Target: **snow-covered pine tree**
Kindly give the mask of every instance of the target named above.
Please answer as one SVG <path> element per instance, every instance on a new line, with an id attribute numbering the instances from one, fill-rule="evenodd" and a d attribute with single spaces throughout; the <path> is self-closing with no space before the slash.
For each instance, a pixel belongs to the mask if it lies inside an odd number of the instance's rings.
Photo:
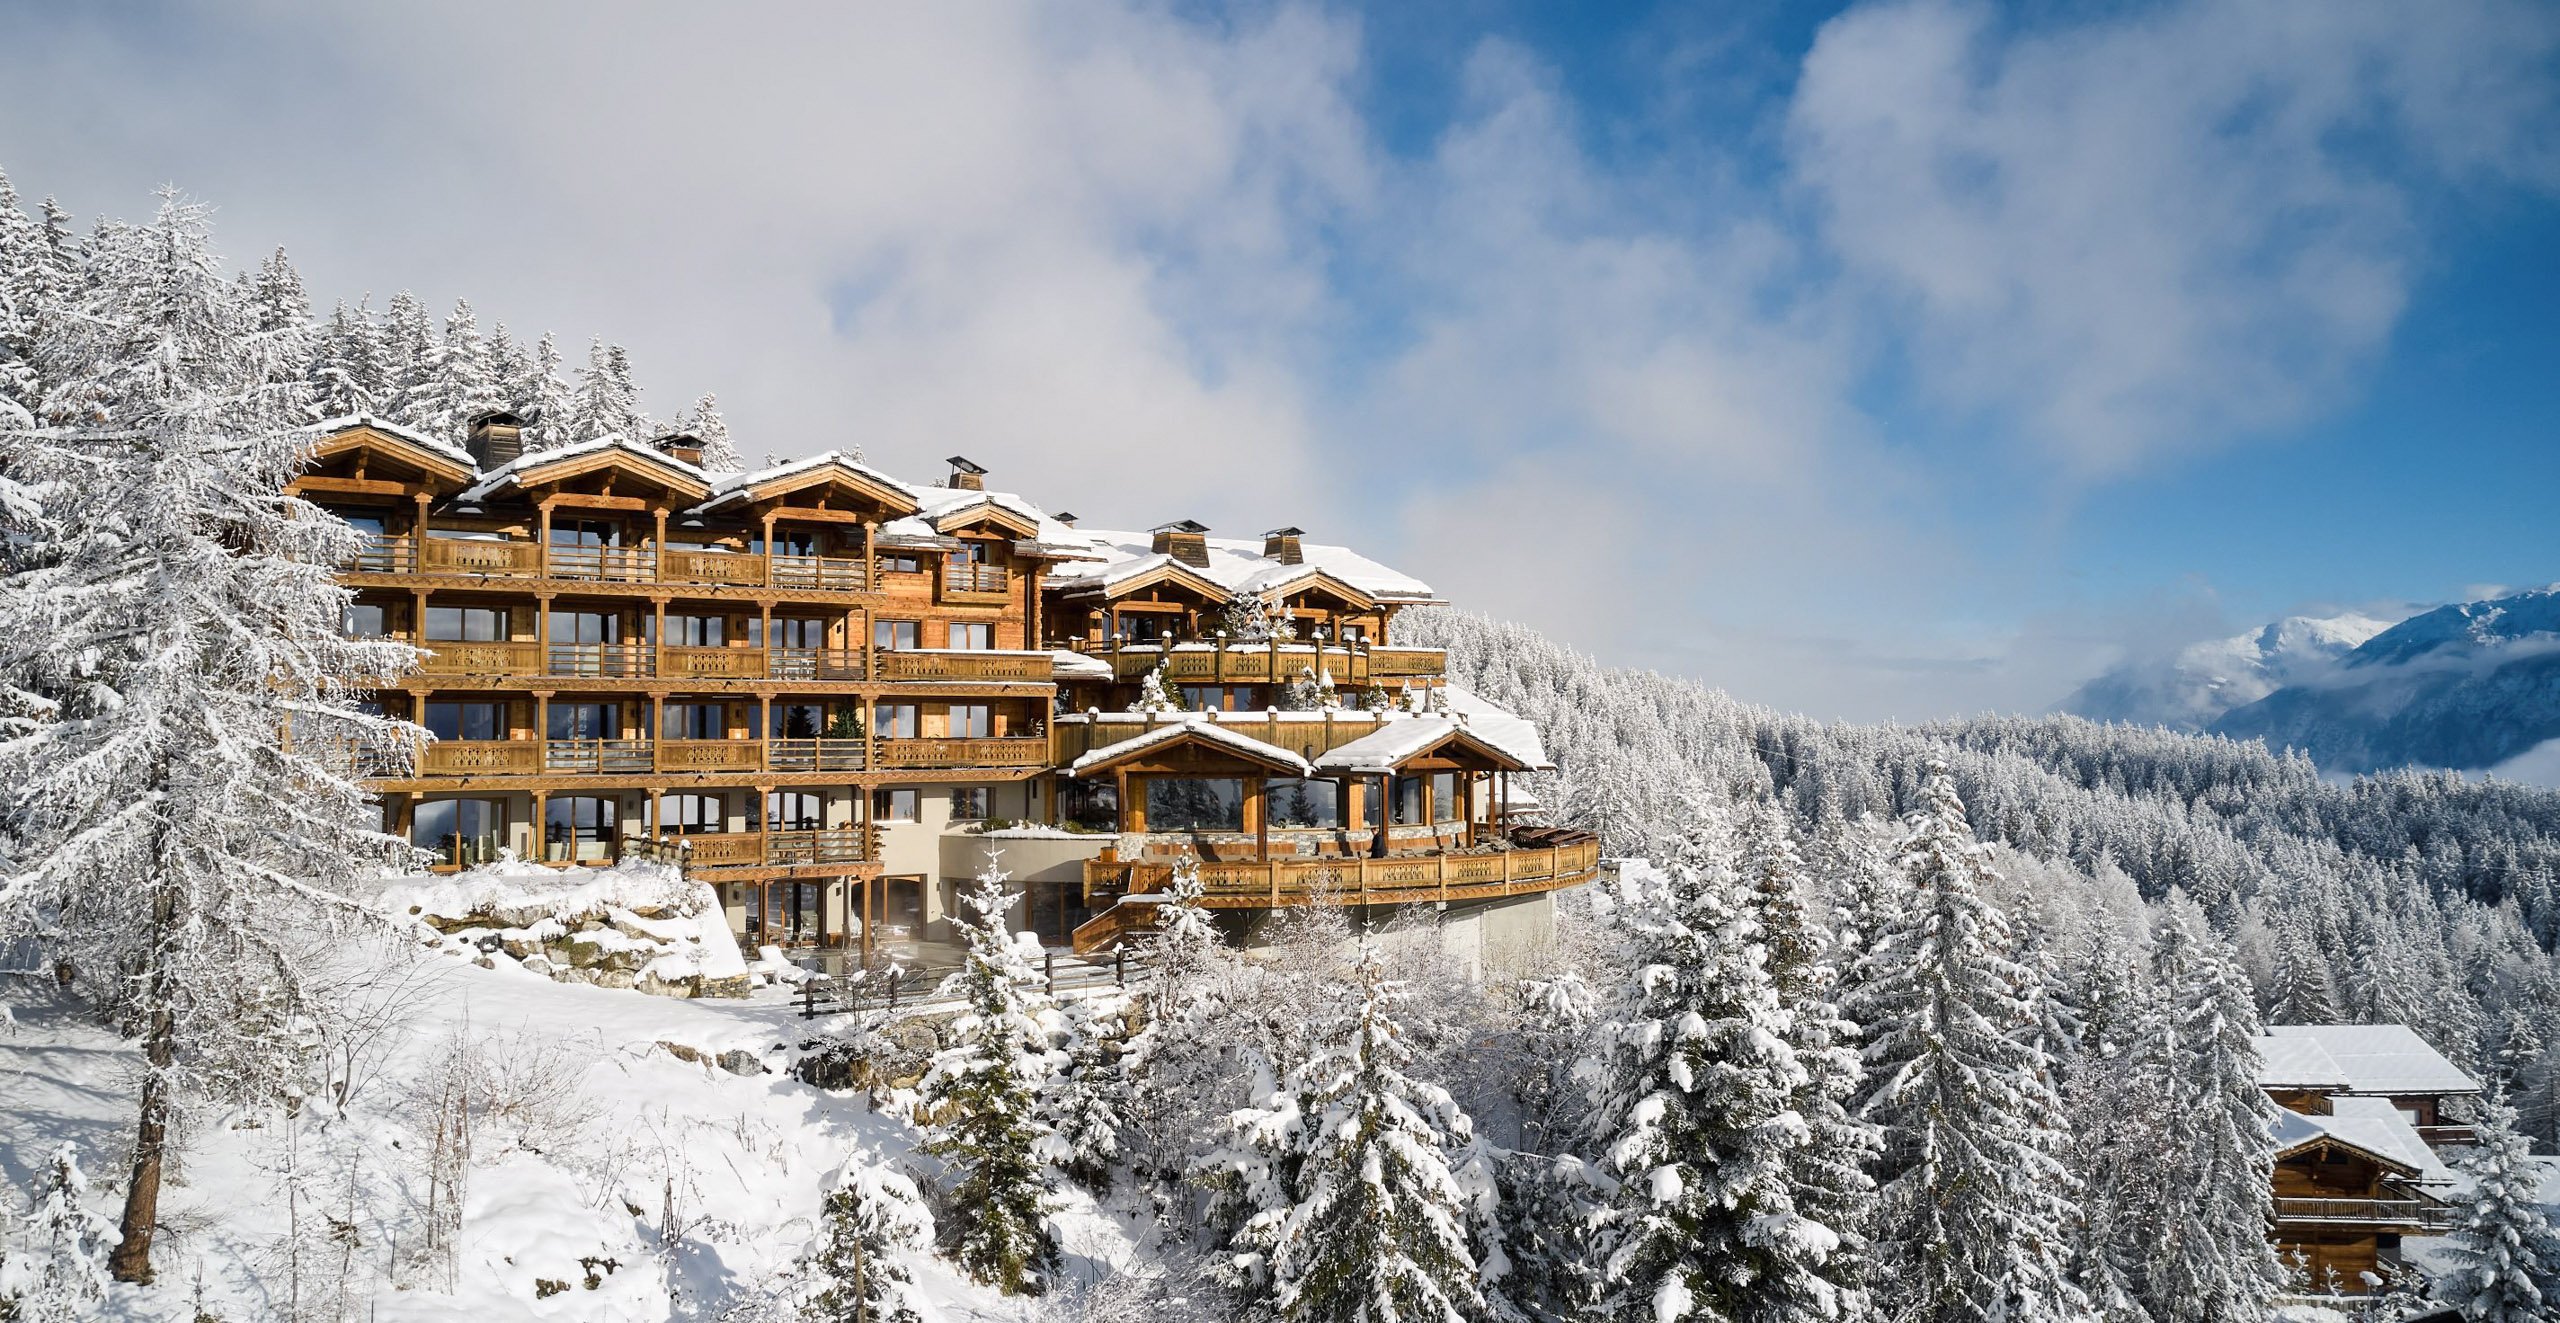
<path id="1" fill-rule="evenodd" d="M 1793 1103 L 1808 1130 L 1808 1142 L 1790 1154 L 1789 1180 L 1797 1212 L 1831 1231 L 1839 1247 L 1814 1270 L 1835 1290 L 1836 1313 L 1812 1317 L 1864 1318 L 1871 1312 L 1865 1286 L 1866 1232 L 1873 1213 L 1876 1186 L 1867 1171 L 1882 1150 L 1878 1127 L 1851 1113 L 1864 1084 L 1855 1026 L 1843 1017 L 1834 998 L 1835 977 L 1826 961 L 1822 929 L 1813 922 L 1805 899 L 1811 887 L 1788 814 L 1772 801 L 1757 808 L 1744 839 L 1744 864 L 1751 908 L 1765 936 L 1771 984 L 1788 1016 L 1788 1041 L 1806 1078 Z"/>
<path id="2" fill-rule="evenodd" d="M 2039 979 L 2015 961 L 2005 916 L 1983 896 L 1992 874 L 1945 763 L 1931 759 L 1896 860 L 1912 886 L 1908 908 L 1867 953 L 1879 968 L 1849 1015 L 1870 1033 L 1865 1056 L 1874 1083 L 1864 1114 L 1884 1128 L 1873 1283 L 1886 1316 L 1911 1323 L 1968 1323 L 1992 1317 L 2019 1323 L 2062 1323 L 2087 1317 L 2087 1300 L 2068 1277 L 2069 1229 L 2078 1219 L 2076 1183 L 2062 1158 L 2071 1136 L 2036 1053 L 2023 1041 L 2038 1024 Z"/>
<path id="3" fill-rule="evenodd" d="M 913 1182 L 903 1175 L 871 1164 L 856 1156 L 823 1201 L 819 1235 L 803 1256 L 800 1265 L 814 1286 L 800 1313 L 810 1323 L 929 1323 L 939 1314 L 915 1286 L 904 1256 L 930 1250 L 934 1231 L 932 1218 Z"/>
<path id="4" fill-rule="evenodd" d="M 1197 857 L 1186 851 L 1173 865 L 1164 900 L 1158 906 L 1149 953 L 1155 972 L 1155 994 L 1159 999 L 1158 1011 L 1164 1010 L 1161 1002 L 1178 995 L 1180 983 L 1203 972 L 1218 958 L 1223 946 L 1211 914 L 1202 902 L 1205 892 Z"/>
<path id="5" fill-rule="evenodd" d="M 459 446 L 467 435 L 473 418 L 507 407 L 507 394 L 489 345 L 478 331 L 476 315 L 467 301 L 459 300 L 445 322 L 442 337 L 432 353 L 434 409 L 415 424 L 421 432 Z"/>
<path id="6" fill-rule="evenodd" d="M 1142 678 L 1139 695 L 1132 710 L 1143 713 L 1177 713 L 1184 710 L 1178 689 L 1169 679 L 1169 663 L 1161 663 Z"/>
<path id="7" fill-rule="evenodd" d="M 312 318 L 312 309 L 302 281 L 284 249 L 279 247 L 253 272 L 245 277 L 247 311 L 251 326 L 260 333 L 298 332 L 308 328 Z"/>
<path id="8" fill-rule="evenodd" d="M 1280 706 L 1284 711 L 1314 711 L 1323 709 L 1323 694 L 1313 667 L 1302 666 L 1297 675 L 1293 676 L 1283 688 Z"/>
<path id="9" fill-rule="evenodd" d="M 2473 1323 L 2541 1323 L 2560 1313 L 2560 1240 L 2537 1200 L 2541 1169 L 2530 1159 L 2528 1143 L 2515 1131 L 2516 1113 L 2503 1095 L 2491 1093 L 2475 1126 L 2480 1141 L 2456 1163 L 2472 1181 L 2471 1193 L 2461 1204 L 2461 1218 L 2444 1247 L 2452 1268 L 2437 1278 L 2436 1293 Z"/>
<path id="10" fill-rule="evenodd" d="M 991 852 L 972 889 L 963 899 L 972 917 L 955 920 L 967 937 L 967 963 L 943 982 L 943 995 L 963 998 L 968 1008 L 949 1028 L 957 1045 L 937 1056 L 921 1088 L 925 1109 L 933 1118 L 925 1150 L 946 1160 L 958 1177 L 948 1195 L 971 1214 L 944 1228 L 949 1253 L 974 1279 L 1012 1294 L 1043 1292 L 1058 1256 L 1045 1224 L 1052 1207 L 1041 1154 L 1049 1130 L 1039 1117 L 1039 1091 L 1055 1067 L 1051 1049 L 1054 1009 L 1041 987 L 1039 968 L 1007 925 L 1007 877 Z"/>
<path id="11" fill-rule="evenodd" d="M 546 332 L 536 344 L 520 376 L 510 381 L 510 406 L 528 421 L 523 440 L 528 451 L 558 448 L 576 439 L 575 395 L 563 375 L 563 361 L 554 336 Z"/>
<path id="12" fill-rule="evenodd" d="M 1279 631 L 1280 625 L 1269 604 L 1258 592 L 1239 592 L 1230 597 L 1221 612 L 1216 628 L 1226 636 L 1230 642 L 1256 644 L 1267 642 Z"/>
<path id="13" fill-rule="evenodd" d="M 2310 929 L 2308 915 L 2297 909 L 2284 913 L 2275 944 L 2275 986 L 2268 1005 L 2268 1021 L 2279 1024 L 2322 1025 L 2337 1021 L 2328 963 Z"/>
<path id="14" fill-rule="evenodd" d="M 13 1323 L 83 1323 L 98 1316 L 111 1286 L 105 1257 L 115 1229 L 113 1222 L 86 1209 L 85 1199 L 88 1182 L 78 1163 L 76 1144 L 65 1141 L 37 1177 L 23 1245 L 10 1245 L 8 1210 L 0 1210 L 0 1304 L 0 1318 Z"/>
<path id="15" fill-rule="evenodd" d="M 2154 1033 L 2164 1038 L 2147 1057 L 2169 1071 L 2156 1090 L 2167 1146 L 2153 1175 L 2161 1202 L 2143 1221 L 2141 1296 L 2152 1318 L 2162 1323 L 2250 1323 L 2265 1318 L 2284 1274 L 2264 1231 L 2271 1219 L 2277 1108 L 2258 1083 L 2258 1019 L 2247 979 L 2211 931 L 2203 909 L 2174 891 L 2161 914 L 2153 948 L 2152 985 L 2164 1013 Z"/>
<path id="16" fill-rule="evenodd" d="M 638 389 L 632 376 L 628 353 L 622 346 L 598 339 L 592 342 L 589 360 L 567 405 L 566 441 L 579 442 L 614 435 L 633 441 L 646 441 L 651 427 L 638 405 Z"/>
<path id="17" fill-rule="evenodd" d="M 386 372 L 381 332 L 369 307 L 362 304 L 352 310 L 340 300 L 314 338 L 312 358 L 306 373 L 312 412 L 322 419 L 385 411 L 391 385 Z"/>
<path id="18" fill-rule="evenodd" d="M 1127 1005 L 1122 997 L 1082 999 L 1067 1010 L 1065 1064 L 1050 1080 L 1042 1095 L 1043 1120 L 1051 1132 L 1049 1150 L 1058 1169 L 1099 1197 L 1110 1190 L 1115 1167 L 1123 1158 L 1121 1132 L 1129 1101 L 1128 1081 L 1120 1063 Z"/>
<path id="19" fill-rule="evenodd" d="M 677 426 L 679 431 L 693 435 L 703 443 L 703 468 L 712 472 L 735 472 L 743 469 L 744 465 L 713 393 L 705 392 L 690 409 L 679 415 Z"/>
<path id="20" fill-rule="evenodd" d="M 411 292 L 403 289 L 392 297 L 385 309 L 379 341 L 385 385 L 377 409 L 390 420 L 402 426 L 422 429 L 440 408 L 441 383 L 436 375 L 434 321 L 424 304 Z"/>
<path id="21" fill-rule="evenodd" d="M 1733 831 L 1723 809 L 1697 790 L 1681 827 L 1655 854 L 1663 879 L 1633 895 L 1624 917 L 1633 950 L 1634 980 L 1613 1010 L 1605 1033 L 1591 1139 L 1618 1192 L 1600 1242 L 1612 1291 L 1602 1304 L 1607 1317 L 1675 1321 L 1836 1317 L 1842 1301 L 1823 1271 L 1840 1239 L 1795 1207 L 1792 1174 L 1811 1135 L 1793 1107 L 1811 1083 L 1792 1046 L 1793 1026 L 1770 978 L 1768 936 L 1755 916 L 1748 885 L 1735 868 Z"/>
<path id="22" fill-rule="evenodd" d="M 398 678 L 415 660 L 405 643 L 343 638 L 339 626 L 348 595 L 332 571 L 356 540 L 346 524 L 284 490 L 305 459 L 301 383 L 259 375 L 268 355 L 208 248 L 205 209 L 167 193 L 152 224 L 106 226 L 84 258 L 84 296 L 41 345 L 47 427 L 0 437 L 14 468 L 49 482 L 52 519 L 32 526 L 49 553 L 0 581 L 0 689 L 41 696 L 51 707 L 0 744 L 0 814 L 11 871 L 0 879 L 0 937 L 32 939 L 69 958 L 103 1007 L 142 1038 L 139 1117 L 115 1276 L 146 1281 L 170 1118 L 182 1100 L 213 1090 L 233 1099 L 268 1096 L 295 1072 L 313 1002 L 291 934 L 356 908 L 337 900 L 350 881 L 407 857 L 406 844 L 377 833 L 378 813 L 352 774 L 360 755 L 394 765 L 411 751 L 416 728 L 366 713 L 362 693 Z"/>
<path id="23" fill-rule="evenodd" d="M 1387 978 L 1373 949 L 1357 965 L 1360 1002 L 1326 1036 L 1326 1048 L 1294 1073 L 1284 1112 L 1239 1112 L 1235 1122 L 1244 1129 L 1282 1120 L 1302 1153 L 1290 1202 L 1256 1216 L 1239 1234 L 1239 1243 L 1258 1252 L 1267 1268 L 1271 1307 L 1291 1323 L 1364 1323 L 1397 1320 L 1462 1323 L 1489 1308 L 1471 1231 L 1471 1193 L 1453 1173 L 1449 1154 L 1472 1139 L 1472 1124 L 1444 1089 L 1406 1075 L 1413 1054 L 1395 1018 L 1402 985 Z"/>

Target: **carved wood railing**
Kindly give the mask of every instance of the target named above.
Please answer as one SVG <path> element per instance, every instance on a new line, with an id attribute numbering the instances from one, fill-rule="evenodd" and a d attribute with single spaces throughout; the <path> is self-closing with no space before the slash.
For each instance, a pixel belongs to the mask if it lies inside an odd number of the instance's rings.
<path id="1" fill-rule="evenodd" d="M 1009 596 L 1007 571 L 1000 566 L 970 562 L 954 561 L 944 564 L 942 576 L 942 587 L 945 598 L 962 598 L 975 600 L 1000 599 Z"/>
<path id="2" fill-rule="evenodd" d="M 1079 651 L 1110 660 L 1119 680 L 1135 680 L 1163 665 L 1171 679 L 1193 683 L 1286 683 L 1307 673 L 1330 674 L 1337 686 L 1359 685 L 1385 679 L 1436 678 L 1446 674 L 1446 653 L 1441 649 L 1376 647 L 1272 640 L 1254 643 L 1236 642 L 1129 647 L 1083 641 L 1073 644 Z"/>
<path id="3" fill-rule="evenodd" d="M 1048 652 L 981 651 L 977 650 L 902 650 L 877 653 L 878 678 L 884 681 L 907 680 L 1012 681 L 1046 682 L 1053 678 L 1054 660 Z"/>
<path id="4" fill-rule="evenodd" d="M 545 673 L 554 676 L 590 678 L 644 678 L 656 674 L 655 650 L 644 644 L 554 644 L 550 645 Z"/>
<path id="5" fill-rule="evenodd" d="M 878 857 L 873 829 L 857 826 L 811 830 L 731 833 L 708 833 L 659 837 L 655 842 L 639 842 L 640 853 L 679 864 L 689 871 L 749 868 L 861 864 Z"/>
<path id="6" fill-rule="evenodd" d="M 651 582 L 658 576 L 658 555 L 652 550 L 637 548 L 553 544 L 547 550 L 548 577 L 603 582 Z"/>
<path id="7" fill-rule="evenodd" d="M 770 558 L 770 581 L 772 586 L 825 591 L 861 591 L 869 588 L 872 578 L 868 567 L 861 559 L 786 555 L 775 555 Z"/>
<path id="8" fill-rule="evenodd" d="M 488 740 L 448 740 L 429 742 L 417 764 L 420 774 L 433 776 L 527 774 L 540 771 L 542 747 L 534 741 Z"/>
<path id="9" fill-rule="evenodd" d="M 1215 906 L 1270 905 L 1304 902 L 1339 904 L 1406 903 L 1445 898 L 1456 892 L 1479 897 L 1576 885 L 1597 876 L 1600 846 L 1595 839 L 1550 847 L 1470 854 L 1440 853 L 1410 857 L 1208 862 L 1199 865 L 1205 901 Z M 1164 889 L 1172 868 L 1168 864 L 1097 859 L 1084 865 L 1088 893 L 1144 893 Z"/>
<path id="10" fill-rule="evenodd" d="M 859 681 L 865 678 L 864 652 L 856 649 L 777 648 L 768 651 L 768 677 L 776 679 L 819 681 Z"/>
<path id="11" fill-rule="evenodd" d="M 415 571 L 426 574 L 480 574 L 528 577 L 540 574 L 540 548 L 532 542 L 427 537 L 413 543 Z"/>
<path id="12" fill-rule="evenodd" d="M 886 738 L 875 741 L 876 766 L 884 769 L 1007 768 L 1046 765 L 1050 746 L 1046 737 L 1030 737 L 951 738 Z"/>
<path id="13" fill-rule="evenodd" d="M 859 738 L 801 738 L 766 740 L 768 770 L 779 772 L 854 772 L 864 770 L 866 765 L 866 741 Z"/>
<path id="14" fill-rule="evenodd" d="M 2298 1223 L 2387 1227 L 2396 1226 L 2427 1230 L 2449 1229 L 2455 1222 L 2455 1209 L 2431 1200 L 2362 1198 L 2302 1198 L 2281 1196 L 2274 1199 L 2274 1220 L 2279 1224 Z"/>
<path id="15" fill-rule="evenodd" d="M 342 561 L 340 568 L 350 573 L 539 576 L 588 582 L 653 582 L 845 592 L 865 591 L 877 580 L 872 568 L 859 558 L 759 554 L 740 552 L 553 544 L 548 549 L 532 540 L 370 535 Z M 1004 593 L 1003 571 L 996 569 L 996 596 Z"/>
<path id="16" fill-rule="evenodd" d="M 660 740 L 657 744 L 657 767 L 662 772 L 691 771 L 762 771 L 763 741 L 722 739 L 687 739 L 683 740 Z"/>
<path id="17" fill-rule="evenodd" d="M 541 661 L 539 644 L 531 642 L 492 641 L 431 641 L 422 645 L 426 651 L 421 662 L 421 672 L 432 675 L 525 675 L 535 673 Z"/>
<path id="18" fill-rule="evenodd" d="M 669 549 L 659 557 L 659 579 L 663 582 L 760 586 L 766 582 L 768 569 L 763 556 L 742 553 Z"/>
<path id="19" fill-rule="evenodd" d="M 546 773 L 575 775 L 582 774 L 646 774 L 656 770 L 654 741 L 645 739 L 556 739 L 545 742 L 543 769 Z"/>
<path id="20" fill-rule="evenodd" d="M 658 674 L 667 678 L 764 678 L 766 655 L 763 648 L 747 648 L 684 646 L 667 646 L 659 649 Z"/>

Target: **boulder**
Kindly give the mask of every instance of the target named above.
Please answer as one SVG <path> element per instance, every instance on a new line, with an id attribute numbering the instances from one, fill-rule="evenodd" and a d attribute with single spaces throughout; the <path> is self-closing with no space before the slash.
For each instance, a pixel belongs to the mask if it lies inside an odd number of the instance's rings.
<path id="1" fill-rule="evenodd" d="M 745 1049 L 733 1049 L 719 1054 L 717 1062 L 720 1068 L 734 1075 L 752 1076 L 766 1073 L 766 1067 L 754 1053 Z"/>

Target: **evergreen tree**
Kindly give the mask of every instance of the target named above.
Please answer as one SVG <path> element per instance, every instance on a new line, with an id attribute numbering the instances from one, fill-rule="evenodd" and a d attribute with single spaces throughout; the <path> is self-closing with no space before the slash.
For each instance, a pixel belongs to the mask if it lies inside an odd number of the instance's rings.
<path id="1" fill-rule="evenodd" d="M 0 857 L 0 939 L 33 939 L 62 954 L 142 1042 L 139 1117 L 115 1276 L 146 1281 L 171 1111 L 189 1095 L 258 1098 L 294 1073 L 314 999 L 287 934 L 346 905 L 337 898 L 351 882 L 406 856 L 405 844 L 374 832 L 379 815 L 353 774 L 359 756 L 396 764 L 411 749 L 415 728 L 365 713 L 360 696 L 405 672 L 414 654 L 398 641 L 345 639 L 338 628 L 349 595 L 331 571 L 356 540 L 344 523 L 284 490 L 306 457 L 300 383 L 260 375 L 269 354 L 208 249 L 204 209 L 167 193 L 151 225 L 105 227 L 87 255 L 83 300 L 39 349 L 50 379 L 42 430 L 0 437 L 14 469 L 49 483 L 48 509 L 13 535 L 42 543 L 42 554 L 0 582 L 0 690 L 40 697 L 42 709 L 0 741 Z"/>
<path id="2" fill-rule="evenodd" d="M 2068 1277 L 2069 1229 L 2078 1219 L 2076 1184 L 2062 1159 L 2070 1134 L 2041 1060 L 2025 1040 L 2038 1026 L 2039 979 L 2016 962 L 2006 919 L 1982 894 L 1993 876 L 1944 762 L 1931 760 L 1896 861 L 1911 881 L 1910 906 L 1868 953 L 1879 969 L 1850 1016 L 1872 1033 L 1865 1052 L 1875 1084 L 1865 1114 L 1884 1128 L 1875 1273 L 1876 1291 L 1888 1317 L 1920 1323 L 1966 1323 L 1987 1318 L 2054 1323 L 2086 1317 L 2087 1300 Z"/>
<path id="3" fill-rule="evenodd" d="M 651 425 L 638 406 L 638 389 L 633 379 L 627 351 L 619 344 L 609 345 L 600 339 L 591 344 L 590 359 L 566 405 L 565 442 L 582 442 L 615 435 L 633 441 L 648 441 Z"/>
<path id="4" fill-rule="evenodd" d="M 1252 1218 L 1237 1239 L 1265 1264 L 1271 1304 L 1282 1318 L 1309 1323 L 1426 1320 L 1460 1323 L 1489 1308 L 1471 1232 L 1471 1193 L 1451 1168 L 1451 1152 L 1472 1139 L 1471 1122 L 1444 1090 L 1406 1075 L 1413 1054 L 1395 1017 L 1403 986 L 1386 978 L 1374 952 L 1365 952 L 1358 969 L 1360 1003 L 1325 1037 L 1326 1047 L 1292 1076 L 1291 1100 L 1282 1109 L 1239 1113 L 1235 1124 L 1248 1131 L 1276 1126 L 1301 1157 L 1289 1201 Z"/>
<path id="5" fill-rule="evenodd" d="M 520 376 L 510 382 L 511 407 L 528 421 L 523 440 L 528 451 L 556 448 L 577 439 L 574 394 L 562 374 L 563 360 L 553 335 L 545 333 L 537 343 Z"/>
<path id="6" fill-rule="evenodd" d="M 1098 1196 L 1110 1190 L 1115 1165 L 1122 1159 L 1121 1126 L 1129 1101 L 1128 1083 L 1120 1062 L 1121 1019 L 1127 1007 L 1119 998 L 1079 1001 L 1069 1012 L 1065 1067 L 1052 1077 L 1043 1097 L 1044 1121 L 1050 1128 L 1052 1158 L 1060 1170 Z"/>
<path id="7" fill-rule="evenodd" d="M 78 1323 L 98 1316 L 110 1289 L 105 1250 L 114 1230 L 113 1223 L 85 1208 L 87 1178 L 78 1165 L 76 1146 L 66 1141 L 38 1177 L 24 1253 L 14 1253 L 7 1210 L 0 1208 L 0 1318 L 15 1323 Z"/>
<path id="8" fill-rule="evenodd" d="M 689 410 L 679 416 L 677 426 L 679 431 L 695 436 L 703 445 L 703 469 L 712 472 L 737 472 L 745 467 L 724 418 L 717 406 L 716 395 L 705 392 Z"/>
<path id="9" fill-rule="evenodd" d="M 312 363 L 307 371 L 312 413 L 324 419 L 387 411 L 391 383 L 385 366 L 381 332 L 369 308 L 361 304 L 352 310 L 340 301 L 314 339 Z"/>
<path id="10" fill-rule="evenodd" d="M 458 445 L 466 438 L 472 419 L 507 406 L 506 392 L 488 343 L 479 334 L 475 315 L 467 301 L 457 301 L 433 354 L 433 406 L 414 424 L 427 435 Z"/>
<path id="11" fill-rule="evenodd" d="M 440 410 L 441 383 L 437 375 L 433 318 L 421 301 L 408 290 L 397 291 L 386 307 L 378 341 L 384 385 L 378 399 L 378 411 L 389 420 L 401 426 L 425 430 Z"/>
<path id="12" fill-rule="evenodd" d="M 2560 1312 L 2560 1239 L 2537 1201 L 2540 1169 L 2530 1158 L 2528 1145 L 2515 1129 L 2515 1113 L 2504 1097 L 2493 1092 L 2484 1104 L 2477 1128 L 2480 1142 L 2457 1162 L 2473 1186 L 2455 1229 L 2447 1239 L 2446 1256 L 2454 1267 L 2437 1279 L 2437 1295 L 2476 1323 L 2521 1323 L 2548 1320 Z"/>
<path id="13" fill-rule="evenodd" d="M 2288 912 L 2278 935 L 2275 950 L 2275 986 L 2269 1002 L 2268 1017 L 2272 1023 L 2296 1025 L 2323 1025 L 2337 1022 L 2330 986 L 2329 968 L 2307 926 L 2307 916 L 2299 911 Z"/>
<path id="14" fill-rule="evenodd" d="M 945 1158 L 958 1175 L 949 1197 L 971 1214 L 945 1229 L 950 1254 L 974 1279 L 1012 1294 L 1043 1292 L 1059 1258 L 1045 1226 L 1052 1205 L 1040 1154 L 1050 1129 L 1039 1119 L 1039 1090 L 1054 1068 L 1050 1046 L 1054 1011 L 1042 991 L 1038 965 L 1007 925 L 1007 876 L 991 856 L 965 901 L 974 918 L 957 920 L 969 944 L 966 967 L 944 981 L 942 992 L 965 999 L 968 1009 L 949 1027 L 956 1046 L 938 1055 L 921 1088 L 926 1111 L 934 1117 L 925 1151 Z"/>
<path id="15" fill-rule="evenodd" d="M 931 1248 L 934 1222 L 914 1184 L 905 1176 L 867 1164 L 857 1157 L 824 1199 L 819 1237 L 802 1258 L 801 1267 L 817 1285 L 800 1312 L 807 1323 L 927 1323 L 936 1313 L 915 1286 L 904 1257 Z"/>
<path id="16" fill-rule="evenodd" d="M 1151 670 L 1142 678 L 1140 692 L 1132 710 L 1142 713 L 1177 713 L 1184 710 L 1178 688 L 1169 680 L 1169 660 Z"/>

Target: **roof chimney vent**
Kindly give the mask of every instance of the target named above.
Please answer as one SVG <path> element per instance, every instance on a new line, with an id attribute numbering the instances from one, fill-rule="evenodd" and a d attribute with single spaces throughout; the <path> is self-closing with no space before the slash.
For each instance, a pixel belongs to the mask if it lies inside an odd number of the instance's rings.
<path id="1" fill-rule="evenodd" d="M 700 468 L 704 457 L 704 443 L 700 438 L 689 434 L 678 433 L 660 436 L 652 444 L 666 457 Z"/>
<path id="2" fill-rule="evenodd" d="M 1078 516 L 1071 512 L 1060 512 L 1053 516 L 1054 520 L 1060 524 L 1070 528 L 1075 527 Z"/>
<path id="3" fill-rule="evenodd" d="M 987 470 L 962 456 L 948 457 L 947 461 L 951 466 L 951 473 L 946 485 L 953 489 L 977 491 L 983 490 L 983 476 Z"/>
<path id="4" fill-rule="evenodd" d="M 514 413 L 501 410 L 482 414 L 472 419 L 467 435 L 466 448 L 478 468 L 484 471 L 492 470 L 521 457 L 523 450 L 522 435 L 523 421 Z"/>
<path id="5" fill-rule="evenodd" d="M 1304 562 L 1302 544 L 1303 530 L 1295 527 L 1283 527 L 1267 531 L 1264 536 L 1264 557 L 1286 565 L 1298 565 Z"/>
<path id="6" fill-rule="evenodd" d="M 1192 520 L 1185 519 L 1159 526 L 1153 530 L 1153 551 L 1196 568 L 1206 569 L 1209 563 L 1206 547 L 1207 526 Z"/>

